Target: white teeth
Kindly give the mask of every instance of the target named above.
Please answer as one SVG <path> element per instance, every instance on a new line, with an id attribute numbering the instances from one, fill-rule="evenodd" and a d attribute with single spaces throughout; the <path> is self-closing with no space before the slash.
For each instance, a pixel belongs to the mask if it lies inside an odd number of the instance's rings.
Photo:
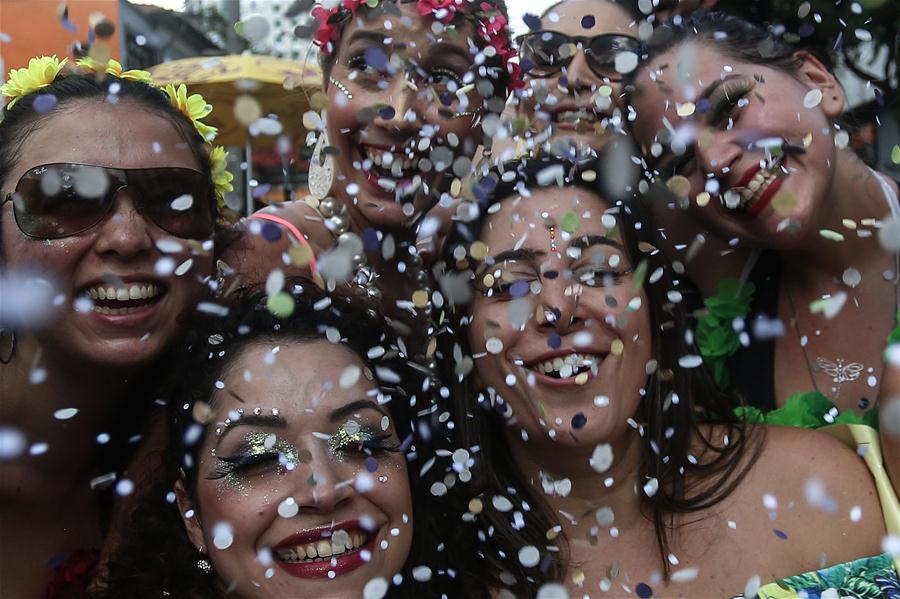
<path id="1" fill-rule="evenodd" d="M 726 204 L 727 208 L 744 211 L 752 204 L 760 199 L 764 194 L 770 185 L 778 178 L 775 172 L 780 166 L 780 162 L 767 169 L 762 169 L 756 173 L 746 185 L 745 187 L 735 187 L 730 190 L 740 196 L 740 201 L 732 205 Z"/>
<path id="2" fill-rule="evenodd" d="M 301 545 L 286 549 L 277 550 L 277 556 L 281 561 L 298 563 L 303 562 L 324 561 L 331 557 L 355 551 L 364 545 L 367 540 L 365 533 L 355 532 L 346 535 L 346 541 L 342 543 L 324 539 L 316 543 Z"/>
<path id="3" fill-rule="evenodd" d="M 569 378 L 578 374 L 586 369 L 594 370 L 601 360 L 600 356 L 589 354 L 571 354 L 564 357 L 558 357 L 547 360 L 537 364 L 534 368 L 544 374 L 557 374 L 559 378 Z"/>
<path id="4" fill-rule="evenodd" d="M 376 166 L 390 171 L 392 176 L 398 178 L 408 178 L 417 161 L 415 158 L 405 157 L 401 154 L 396 155 L 392 152 L 383 152 L 369 147 L 365 147 L 365 155 L 372 166 Z"/>
<path id="5" fill-rule="evenodd" d="M 154 284 L 132 284 L 125 288 L 121 288 L 102 286 L 91 287 L 84 291 L 92 300 L 119 301 L 127 301 L 144 300 L 156 297 L 161 294 L 159 288 Z M 94 310 L 100 313 L 107 314 L 122 314 L 135 312 L 136 308 L 132 306 L 125 308 L 113 308 L 105 306 L 95 306 Z"/>

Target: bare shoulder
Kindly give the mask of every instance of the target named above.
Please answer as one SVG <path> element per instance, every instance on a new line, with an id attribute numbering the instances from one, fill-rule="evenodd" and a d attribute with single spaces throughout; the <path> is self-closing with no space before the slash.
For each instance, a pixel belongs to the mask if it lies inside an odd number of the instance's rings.
<path id="1" fill-rule="evenodd" d="M 736 495 L 735 502 L 739 509 L 765 510 L 772 528 L 765 532 L 781 537 L 783 547 L 792 558 L 797 560 L 798 572 L 817 567 L 824 554 L 828 564 L 835 564 L 878 553 L 885 530 L 880 504 L 872 476 L 861 457 L 852 449 L 825 433 L 792 427 L 768 426 L 759 428 L 754 434 L 764 435 L 759 456 Z"/>
<path id="2" fill-rule="evenodd" d="M 294 266 L 289 255 L 290 248 L 297 242 L 291 239 L 295 236 L 294 227 L 308 244 L 313 253 L 317 255 L 332 245 L 333 239 L 330 232 L 326 229 L 318 212 L 303 201 L 298 201 L 279 205 L 267 207 L 235 224 L 233 228 L 233 237 L 219 257 L 234 271 L 228 280 L 243 285 L 253 285 L 265 281 L 271 271 L 276 268 L 284 269 L 288 275 L 309 275 L 308 269 Z M 275 217 L 272 221 L 266 217 Z"/>

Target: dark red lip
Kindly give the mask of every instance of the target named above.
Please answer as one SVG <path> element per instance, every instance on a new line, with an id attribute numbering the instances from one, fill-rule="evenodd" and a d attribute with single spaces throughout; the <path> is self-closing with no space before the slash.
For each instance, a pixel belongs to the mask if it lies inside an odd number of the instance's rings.
<path id="1" fill-rule="evenodd" d="M 753 178 L 761 169 L 760 163 L 756 163 L 756 164 L 747 170 L 741 178 L 735 185 L 734 187 L 746 187 Z"/>
<path id="2" fill-rule="evenodd" d="M 784 182 L 785 178 L 779 176 L 775 181 L 771 183 L 762 196 L 750 208 L 746 213 L 739 215 L 742 219 L 752 220 L 759 215 L 770 203 Z"/>
<path id="3" fill-rule="evenodd" d="M 363 527 L 360 520 L 355 519 L 338 522 L 309 529 L 296 533 L 285 538 L 271 548 L 275 550 L 289 548 L 302 544 L 314 543 L 326 539 L 330 538 L 333 533 L 339 530 L 343 530 L 348 532 L 361 531 L 368 535 L 373 532 Z"/>
<path id="4" fill-rule="evenodd" d="M 288 574 L 297 578 L 312 579 L 329 579 L 329 572 L 333 572 L 335 577 L 344 575 L 357 569 L 367 563 L 362 556 L 362 551 L 366 550 L 373 556 L 377 534 L 377 530 L 371 532 L 362 527 L 360 521 L 354 520 L 330 526 L 320 527 L 304 531 L 288 537 L 275 546 L 273 550 L 290 548 L 300 544 L 314 543 L 331 537 L 329 533 L 339 530 L 344 530 L 348 532 L 360 531 L 366 533 L 369 538 L 365 545 L 354 549 L 349 553 L 333 556 L 329 559 L 318 562 L 297 563 L 287 562 L 275 558 L 275 563 Z"/>

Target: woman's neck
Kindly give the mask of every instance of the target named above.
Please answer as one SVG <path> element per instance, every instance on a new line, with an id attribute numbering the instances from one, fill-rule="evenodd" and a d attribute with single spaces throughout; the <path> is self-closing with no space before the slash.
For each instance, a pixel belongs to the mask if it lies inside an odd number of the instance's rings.
<path id="1" fill-rule="evenodd" d="M 644 481 L 637 480 L 642 457 L 642 443 L 637 433 L 629 428 L 618 440 L 610 444 L 613 460 L 608 470 L 599 473 L 592 464 L 592 456 L 596 446 L 573 446 L 548 440 L 544 442 L 523 441 L 517 431 L 509 430 L 507 436 L 513 458 L 525 477 L 547 501 L 569 540 L 586 540 L 598 523 L 597 510 L 609 507 L 601 518 L 612 514 L 614 525 L 620 530 L 630 529 L 642 519 L 640 496 Z M 542 480 L 557 481 L 557 489 L 571 489 L 568 493 L 560 492 L 545 493 Z"/>
<path id="2" fill-rule="evenodd" d="M 827 198 L 823 201 L 814 221 L 808 224 L 804 240 L 795 247 L 782 253 L 786 268 L 797 281 L 813 285 L 839 277 L 848 267 L 862 270 L 867 265 L 879 265 L 891 260 L 892 256 L 883 250 L 877 241 L 877 231 L 871 224 L 865 225 L 868 219 L 882 220 L 890 216 L 891 208 L 885 195 L 882 178 L 849 151 L 841 150 L 836 154 L 833 183 Z M 823 235 L 821 231 L 832 231 L 843 235 L 843 241 L 836 241 Z M 860 236 L 859 231 L 871 231 L 871 236 Z M 847 226 L 851 220 L 856 230 Z"/>
<path id="3" fill-rule="evenodd" d="M 98 435 L 111 432 L 109 428 L 125 392 L 136 371 L 102 367 L 85 361 L 77 361 L 61 355 L 29 334 L 17 337 L 14 356 L 9 364 L 0 367 L 0 390 L 4 399 L 0 406 L 0 425 L 11 428 L 25 437 L 26 449 L 21 459 L 7 461 L 2 468 L 8 472 L 27 463 L 28 481 L 53 480 L 62 485 L 81 483 L 92 470 L 98 449 Z M 4 476 L 3 487 L 13 482 Z"/>

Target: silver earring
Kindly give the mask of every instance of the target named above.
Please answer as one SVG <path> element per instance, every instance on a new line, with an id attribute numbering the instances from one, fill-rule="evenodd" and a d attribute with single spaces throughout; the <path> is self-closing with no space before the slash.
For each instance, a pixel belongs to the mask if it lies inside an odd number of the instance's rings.
<path id="1" fill-rule="evenodd" d="M 205 574 L 210 574 L 212 571 L 212 565 L 210 561 L 205 557 L 204 548 L 203 544 L 198 548 L 198 552 L 201 556 L 201 558 L 197 560 L 196 566 L 198 570 Z"/>
<path id="2" fill-rule="evenodd" d="M 347 98 L 349 100 L 353 99 L 353 95 L 347 88 L 344 84 L 332 76 L 329 76 L 329 82 L 337 87 Z"/>
<path id="3" fill-rule="evenodd" d="M 321 200 L 327 197 L 330 193 L 334 178 L 334 158 L 326 153 L 326 149 L 328 146 L 328 137 L 324 128 L 318 139 L 313 151 L 308 172 L 308 187 L 310 191 L 310 195 L 317 200 Z"/>

